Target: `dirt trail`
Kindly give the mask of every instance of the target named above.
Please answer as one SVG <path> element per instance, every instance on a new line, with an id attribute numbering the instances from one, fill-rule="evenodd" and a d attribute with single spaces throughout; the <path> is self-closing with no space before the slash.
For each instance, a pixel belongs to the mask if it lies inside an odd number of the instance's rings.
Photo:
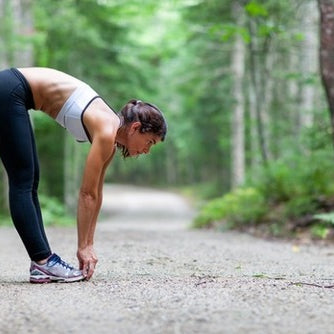
<path id="1" fill-rule="evenodd" d="M 193 212 L 184 199 L 177 195 L 150 189 L 119 186 L 106 186 L 103 210 L 96 232 L 96 250 L 100 259 L 93 281 L 68 284 L 34 285 L 27 283 L 29 263 L 25 252 L 13 228 L 0 228 L 0 333 L 133 333 L 137 334 L 174 333 L 334 333 L 334 289 L 302 284 L 309 283 L 327 286 L 334 284 L 334 246 L 296 245 L 291 242 L 267 241 L 234 232 L 220 233 L 209 231 L 195 231 L 188 228 Z M 47 232 L 53 249 L 67 260 L 75 264 L 76 228 L 48 228 Z"/>

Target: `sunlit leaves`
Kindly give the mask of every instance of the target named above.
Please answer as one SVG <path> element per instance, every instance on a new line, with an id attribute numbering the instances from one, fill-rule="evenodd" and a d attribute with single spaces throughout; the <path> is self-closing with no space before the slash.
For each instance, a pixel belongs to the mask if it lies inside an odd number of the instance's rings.
<path id="1" fill-rule="evenodd" d="M 261 4 L 257 1 L 255 0 L 253 0 L 249 2 L 245 7 L 246 12 L 251 16 L 256 17 L 266 17 L 268 16 L 268 12 L 265 6 Z"/>
<path id="2" fill-rule="evenodd" d="M 237 25 L 233 23 L 227 23 L 225 24 L 214 24 L 209 27 L 208 31 L 210 35 L 210 36 L 217 37 L 223 42 L 228 42 L 234 39 L 236 35 L 240 35 L 243 38 L 244 42 L 248 43 L 250 39 L 250 36 L 248 30 L 244 27 Z"/>

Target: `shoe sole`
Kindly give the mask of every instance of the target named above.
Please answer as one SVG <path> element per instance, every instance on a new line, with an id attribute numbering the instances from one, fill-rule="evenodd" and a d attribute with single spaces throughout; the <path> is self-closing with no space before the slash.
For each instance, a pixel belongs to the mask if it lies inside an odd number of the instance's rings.
<path id="1" fill-rule="evenodd" d="M 39 278 L 31 277 L 30 278 L 30 283 L 36 284 L 55 283 L 70 283 L 82 281 L 86 278 L 83 276 L 68 278 L 62 278 L 54 276 L 48 276 L 46 277 L 44 276 Z"/>

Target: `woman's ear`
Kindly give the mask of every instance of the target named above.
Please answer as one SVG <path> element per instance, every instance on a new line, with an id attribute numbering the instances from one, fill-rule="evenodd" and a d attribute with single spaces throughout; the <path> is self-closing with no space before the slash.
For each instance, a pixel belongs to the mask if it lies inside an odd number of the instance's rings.
<path id="1" fill-rule="evenodd" d="M 140 130 L 141 126 L 141 123 L 137 121 L 135 122 L 134 122 L 130 125 L 129 134 L 131 135 L 135 133 L 135 132 Z"/>

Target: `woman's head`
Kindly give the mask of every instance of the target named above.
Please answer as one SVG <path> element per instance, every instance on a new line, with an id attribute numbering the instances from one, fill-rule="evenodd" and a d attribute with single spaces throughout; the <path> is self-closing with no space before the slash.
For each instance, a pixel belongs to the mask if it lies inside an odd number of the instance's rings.
<path id="1" fill-rule="evenodd" d="M 119 116 L 120 116 L 122 123 L 120 130 L 123 130 L 124 135 L 122 141 L 118 142 L 118 146 L 122 149 L 122 153 L 124 157 L 147 153 L 152 145 L 160 141 L 164 141 L 167 131 L 167 123 L 162 113 L 155 105 L 137 100 L 130 100 L 122 109 Z"/>

